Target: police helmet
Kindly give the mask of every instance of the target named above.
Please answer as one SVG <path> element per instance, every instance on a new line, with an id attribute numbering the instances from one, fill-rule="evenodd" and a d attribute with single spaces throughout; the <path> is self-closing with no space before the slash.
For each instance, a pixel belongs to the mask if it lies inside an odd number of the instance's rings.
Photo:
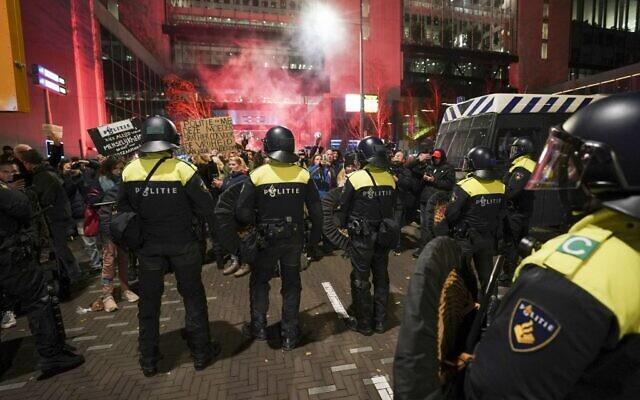
<path id="1" fill-rule="evenodd" d="M 526 155 L 533 156 L 534 148 L 533 143 L 530 138 L 526 137 L 518 137 L 512 142 L 510 150 L 510 159 L 513 160 L 521 156 Z"/>
<path id="2" fill-rule="evenodd" d="M 482 146 L 478 146 L 469 150 L 464 160 L 463 170 L 472 172 L 474 176 L 483 179 L 496 179 L 496 173 L 494 169 L 496 162 L 494 154 L 488 147 Z"/>
<path id="3" fill-rule="evenodd" d="M 640 92 L 636 92 L 610 96 L 595 102 L 574 114 L 560 126 L 552 128 L 537 165 L 528 184 L 526 189 L 576 189 L 582 186 L 592 195 L 601 200 L 604 206 L 640 219 L 640 169 L 637 162 L 637 149 L 640 144 Z"/>
<path id="4" fill-rule="evenodd" d="M 390 161 L 387 150 L 387 148 L 381 139 L 374 136 L 367 136 L 358 143 L 356 151 L 358 161 L 361 165 L 370 164 L 376 167 L 385 169 L 389 167 Z"/>
<path id="5" fill-rule="evenodd" d="M 169 119 L 157 115 L 147 118 L 144 122 L 142 128 L 142 145 L 138 151 L 145 153 L 158 152 L 168 150 L 177 149 L 179 146 L 179 139 L 180 139 L 175 126 Z"/>
<path id="6" fill-rule="evenodd" d="M 298 161 L 299 157 L 295 152 L 295 140 L 292 131 L 285 127 L 281 126 L 274 126 L 268 130 L 263 140 L 264 150 L 270 159 L 285 163 L 292 164 Z"/>

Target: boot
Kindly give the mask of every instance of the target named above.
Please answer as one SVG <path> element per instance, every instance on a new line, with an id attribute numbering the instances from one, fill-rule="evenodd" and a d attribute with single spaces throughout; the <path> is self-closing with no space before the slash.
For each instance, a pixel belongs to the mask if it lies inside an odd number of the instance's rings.
<path id="1" fill-rule="evenodd" d="M 215 358 L 221 351 L 221 347 L 219 343 L 214 341 L 207 346 L 207 350 L 201 355 L 194 355 L 194 369 L 198 371 L 203 370 L 213 363 Z"/>
<path id="2" fill-rule="evenodd" d="M 267 336 L 266 327 L 264 324 L 260 324 L 252 322 L 248 322 L 243 325 L 242 332 L 243 336 L 247 338 L 254 339 L 260 341 L 267 341 Z"/>
<path id="3" fill-rule="evenodd" d="M 233 258 L 231 263 L 227 268 L 223 270 L 223 274 L 225 275 L 229 275 L 235 273 L 240 268 L 240 264 L 238 260 L 238 259 Z"/>
<path id="4" fill-rule="evenodd" d="M 38 365 L 42 372 L 43 376 L 42 378 L 47 378 L 52 376 L 75 368 L 83 364 L 85 360 L 83 356 L 75 354 L 65 348 L 61 352 L 56 355 L 50 357 L 42 358 Z"/>
<path id="5" fill-rule="evenodd" d="M 358 332 L 366 336 L 372 335 L 372 297 L 370 291 L 371 286 L 370 282 L 361 279 L 352 273 L 351 280 L 352 299 L 353 303 L 354 314 L 344 321 L 348 329 Z"/>
<path id="6" fill-rule="evenodd" d="M 225 260 L 223 256 L 223 255 L 219 254 L 221 255 L 216 255 L 216 261 L 217 269 L 219 270 L 223 270 L 225 265 Z"/>

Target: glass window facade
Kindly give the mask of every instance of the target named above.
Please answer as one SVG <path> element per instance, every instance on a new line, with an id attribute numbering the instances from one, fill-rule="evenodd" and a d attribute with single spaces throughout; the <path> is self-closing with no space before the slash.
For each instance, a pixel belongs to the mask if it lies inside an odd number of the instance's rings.
<path id="1" fill-rule="evenodd" d="M 406 0 L 404 6 L 403 43 L 416 44 L 449 48 L 463 48 L 475 50 L 514 53 L 516 49 L 516 0 Z"/>
<path id="2" fill-rule="evenodd" d="M 208 8 L 227 9 L 247 11 L 275 13 L 285 14 L 293 12 L 298 12 L 307 2 L 307 0 L 166 0 L 167 4 L 173 7 L 186 8 Z"/>
<path id="3" fill-rule="evenodd" d="M 639 21 L 638 19 L 639 15 L 638 10 L 639 4 L 639 0 L 573 0 L 572 9 L 572 20 L 580 22 L 596 27 L 633 32 L 638 32 Z"/>
<path id="4" fill-rule="evenodd" d="M 101 53 L 104 81 L 106 107 L 110 122 L 117 121 L 133 117 L 143 117 L 156 114 L 163 115 L 165 100 L 161 77 L 152 70 L 138 58 L 113 35 L 103 27 L 101 27 Z"/>

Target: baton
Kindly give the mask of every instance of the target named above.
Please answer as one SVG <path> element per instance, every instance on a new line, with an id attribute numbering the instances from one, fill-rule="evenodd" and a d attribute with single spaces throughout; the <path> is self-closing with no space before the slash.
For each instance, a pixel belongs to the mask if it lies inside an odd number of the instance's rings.
<path id="1" fill-rule="evenodd" d="M 101 202 L 95 203 L 91 206 L 103 206 L 116 204 L 116 201 L 109 201 L 107 202 Z"/>

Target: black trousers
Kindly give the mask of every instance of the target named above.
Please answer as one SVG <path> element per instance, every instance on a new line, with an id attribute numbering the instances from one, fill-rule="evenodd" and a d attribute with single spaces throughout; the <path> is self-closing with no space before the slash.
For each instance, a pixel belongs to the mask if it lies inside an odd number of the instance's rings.
<path id="1" fill-rule="evenodd" d="M 302 238 L 298 241 L 284 241 L 269 243 L 265 249 L 259 251 L 255 263 L 251 264 L 250 291 L 251 324 L 256 328 L 266 327 L 267 321 L 266 317 L 269 306 L 269 296 L 270 286 L 269 282 L 273 276 L 275 269 L 279 262 L 282 284 L 281 292 L 282 300 L 282 312 L 281 333 L 283 337 L 296 337 L 299 333 L 299 311 L 301 290 L 300 263 L 302 248 Z"/>
<path id="2" fill-rule="evenodd" d="M 52 301 L 49 295 L 43 272 L 31 257 L 12 258 L 10 252 L 3 249 L 0 255 L 0 293 L 7 297 L 10 301 L 19 303 L 21 308 L 28 313 L 29 327 L 35 338 L 37 352 L 43 358 L 49 358 L 57 355 L 63 350 L 64 340 L 56 326 Z"/>
<path id="3" fill-rule="evenodd" d="M 490 237 L 484 237 L 474 236 L 468 239 L 459 241 L 464 256 L 468 263 L 472 259 L 480 281 L 480 286 L 481 294 L 479 298 L 485 293 L 490 279 L 493 266 L 493 257 L 495 254 L 495 241 Z"/>
<path id="4" fill-rule="evenodd" d="M 50 224 L 51 244 L 56 257 L 63 269 L 63 275 L 73 283 L 80 279 L 82 272 L 79 265 L 68 244 L 67 239 L 70 226 L 68 223 L 60 222 L 53 222 Z"/>
<path id="5" fill-rule="evenodd" d="M 529 227 L 529 219 L 528 215 L 516 212 L 509 212 L 507 215 L 507 230 L 505 240 L 505 260 L 503 268 L 504 273 L 510 277 L 513 275 L 518 264 L 518 247 L 521 240 L 528 235 Z"/>
<path id="6" fill-rule="evenodd" d="M 205 355 L 208 350 L 210 339 L 208 310 L 205 292 L 201 278 L 202 262 L 199 244 L 194 242 L 184 246 L 184 252 L 175 253 L 145 252 L 144 246 L 138 254 L 139 266 L 139 291 L 140 299 L 138 305 L 139 333 L 139 346 L 141 361 L 145 363 L 158 361 L 159 321 L 162 295 L 164 290 L 164 274 L 170 268 L 175 274 L 178 292 L 182 296 L 185 308 L 185 325 L 186 339 L 193 357 L 197 358 Z"/>
<path id="7" fill-rule="evenodd" d="M 351 279 L 352 298 L 354 310 L 359 323 L 366 324 L 372 321 L 379 322 L 384 322 L 386 318 L 389 293 L 389 277 L 388 273 L 389 249 L 379 246 L 376 242 L 377 234 L 363 235 L 358 235 L 350 230 L 349 234 L 351 239 L 350 257 L 352 266 Z M 371 274 L 373 285 L 373 300 L 371 296 L 371 285 L 370 280 Z"/>

